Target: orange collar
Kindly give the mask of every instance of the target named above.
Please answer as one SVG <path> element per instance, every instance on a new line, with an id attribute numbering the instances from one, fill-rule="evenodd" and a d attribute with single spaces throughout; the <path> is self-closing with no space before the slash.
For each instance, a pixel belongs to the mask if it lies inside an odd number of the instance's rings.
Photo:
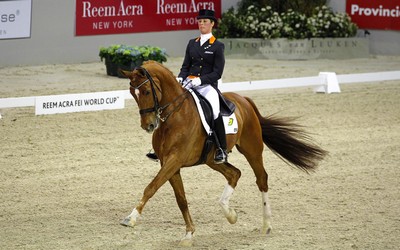
<path id="1" fill-rule="evenodd" d="M 209 40 L 209 44 L 213 44 L 216 40 L 216 39 L 213 35 Z M 195 41 L 198 42 L 199 42 L 200 38 L 201 37 L 197 37 Z"/>

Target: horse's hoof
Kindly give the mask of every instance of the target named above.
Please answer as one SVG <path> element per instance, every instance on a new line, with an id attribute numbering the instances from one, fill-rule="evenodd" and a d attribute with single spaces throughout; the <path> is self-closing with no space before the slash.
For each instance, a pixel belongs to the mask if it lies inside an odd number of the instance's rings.
<path id="1" fill-rule="evenodd" d="M 135 222 L 131 217 L 127 217 L 119 223 L 122 225 L 128 227 L 133 227 L 135 226 Z"/>
<path id="2" fill-rule="evenodd" d="M 238 218 L 237 214 L 235 210 L 231 208 L 229 208 L 229 212 L 226 215 L 226 217 L 228 221 L 230 224 L 234 224 L 236 223 Z"/>
<path id="3" fill-rule="evenodd" d="M 193 245 L 193 240 L 191 239 L 183 239 L 179 242 L 178 246 L 181 247 L 192 247 Z"/>
<path id="4" fill-rule="evenodd" d="M 269 235 L 271 233 L 272 229 L 272 227 L 270 226 L 266 227 L 263 227 L 261 230 L 261 234 L 265 235 Z"/>
<path id="5" fill-rule="evenodd" d="M 186 237 L 183 237 L 180 241 L 178 245 L 181 247 L 192 247 L 193 245 L 193 237 L 191 232 L 187 232 L 185 236 Z"/>

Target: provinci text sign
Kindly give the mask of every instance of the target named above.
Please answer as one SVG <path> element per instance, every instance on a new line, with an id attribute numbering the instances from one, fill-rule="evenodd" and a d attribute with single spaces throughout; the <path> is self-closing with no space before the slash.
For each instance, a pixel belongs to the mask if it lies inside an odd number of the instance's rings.
<path id="1" fill-rule="evenodd" d="M 400 30 L 400 0 L 377 0 L 373 1 L 361 0 L 346 0 L 346 11 L 350 16 L 353 22 L 357 24 L 361 28 L 377 29 L 390 30 Z"/>
<path id="2" fill-rule="evenodd" d="M 40 115 L 75 112 L 90 111 L 106 110 L 115 109 L 123 109 L 125 105 L 125 101 L 124 96 L 125 91 L 111 91 L 107 92 L 100 92 L 90 93 L 74 94 L 43 96 L 36 97 L 35 102 L 35 114 Z"/>
<path id="3" fill-rule="evenodd" d="M 221 17 L 221 0 L 150 0 L 109 0 L 105 1 L 91 0 L 76 0 L 76 36 L 111 34 L 146 32 L 162 31 L 183 30 L 198 29 L 196 17 L 200 9 L 209 9 L 214 10 L 217 18 Z"/>
<path id="4" fill-rule="evenodd" d="M 0 1 L 0 39 L 27 38 L 31 36 L 31 16 L 32 0 L 20 0 L 18 1 Z"/>
<path id="5" fill-rule="evenodd" d="M 251 39 L 240 38 L 238 39 L 220 39 L 225 45 L 225 55 L 230 58 L 235 58 L 239 59 L 243 58 L 250 59 L 266 59 L 289 60 L 325 59 L 336 59 L 359 58 L 369 57 L 369 41 L 365 38 L 318 38 L 291 40 L 282 38 L 269 40 L 263 39 Z"/>

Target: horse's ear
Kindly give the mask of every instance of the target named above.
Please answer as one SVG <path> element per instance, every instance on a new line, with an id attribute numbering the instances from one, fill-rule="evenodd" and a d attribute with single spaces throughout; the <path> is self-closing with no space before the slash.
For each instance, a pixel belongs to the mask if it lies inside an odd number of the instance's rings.
<path id="1" fill-rule="evenodd" d="M 138 73 L 139 73 L 141 77 L 145 77 L 146 76 L 144 70 L 143 69 L 139 67 L 140 68 L 136 68 Z"/>
<path id="2" fill-rule="evenodd" d="M 125 70 L 119 69 L 119 72 L 124 76 L 128 78 L 132 78 L 133 73 L 131 71 L 127 71 Z"/>

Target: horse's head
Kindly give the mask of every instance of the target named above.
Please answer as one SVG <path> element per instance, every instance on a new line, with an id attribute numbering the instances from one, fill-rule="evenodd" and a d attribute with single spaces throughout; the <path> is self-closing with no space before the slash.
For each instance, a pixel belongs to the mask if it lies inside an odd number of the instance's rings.
<path id="1" fill-rule="evenodd" d="M 123 71 L 123 74 L 130 79 L 130 92 L 137 104 L 139 108 L 139 112 L 141 116 L 141 127 L 148 132 L 151 133 L 160 126 L 160 108 L 161 92 L 159 78 L 153 77 L 145 67 L 139 67 L 131 72 Z"/>

